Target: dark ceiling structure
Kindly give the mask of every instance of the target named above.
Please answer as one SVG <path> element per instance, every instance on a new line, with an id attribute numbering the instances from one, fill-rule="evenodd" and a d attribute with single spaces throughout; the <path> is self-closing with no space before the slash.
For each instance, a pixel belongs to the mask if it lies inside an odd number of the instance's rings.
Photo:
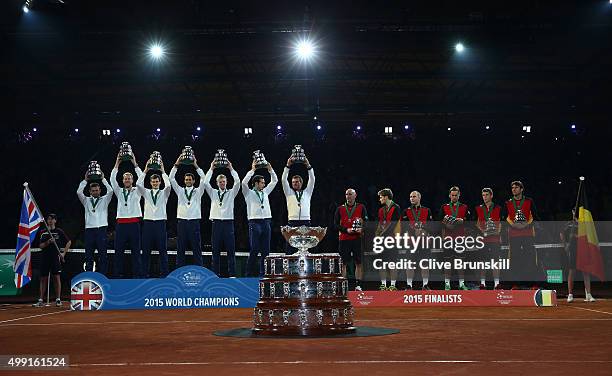
<path id="1" fill-rule="evenodd" d="M 114 124 L 129 127 L 205 122 L 209 127 L 281 122 L 298 126 L 310 124 L 315 116 L 331 125 L 343 122 L 412 122 L 434 125 L 491 119 L 497 122 L 590 120 L 608 119 L 612 60 L 612 6 L 607 1 L 535 1 L 513 2 L 486 1 L 470 2 L 444 1 L 412 2 L 338 1 L 318 2 L 212 2 L 196 0 L 150 1 L 123 1 L 35 0 L 28 15 L 21 10 L 24 1 L 3 1 L 1 29 L 6 50 L 0 64 L 3 103 L 9 106 L 9 126 L 18 129 L 39 121 L 56 128 L 78 122 L 99 126 Z M 300 64 L 292 57 L 292 46 L 298 38 L 309 38 L 317 43 L 317 60 Z M 147 45 L 154 40 L 165 44 L 168 54 L 164 61 L 152 62 L 146 56 Z M 467 47 L 463 54 L 456 54 L 454 44 L 460 41 Z"/>

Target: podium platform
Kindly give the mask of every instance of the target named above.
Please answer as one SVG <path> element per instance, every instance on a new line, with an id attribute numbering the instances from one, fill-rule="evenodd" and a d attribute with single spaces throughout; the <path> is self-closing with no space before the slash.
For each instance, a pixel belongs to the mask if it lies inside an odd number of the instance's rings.
<path id="1" fill-rule="evenodd" d="M 557 305 L 556 290 L 541 290 L 461 290 L 437 291 L 433 290 L 429 291 L 350 291 L 348 296 L 354 308 L 402 307 L 549 307 Z"/>

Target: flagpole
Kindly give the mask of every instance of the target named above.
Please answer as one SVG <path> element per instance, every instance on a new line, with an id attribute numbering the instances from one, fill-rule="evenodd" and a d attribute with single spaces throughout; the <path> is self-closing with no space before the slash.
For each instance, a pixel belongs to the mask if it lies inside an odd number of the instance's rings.
<path id="1" fill-rule="evenodd" d="M 583 181 L 585 180 L 584 176 L 580 176 L 579 179 L 579 184 L 576 201 L 575 207 L 575 213 L 576 217 L 577 217 L 579 213 L 578 202 L 579 204 L 580 195 L 582 187 Z"/>
<path id="2" fill-rule="evenodd" d="M 48 227 L 46 220 L 46 218 L 43 214 L 42 210 L 41 210 L 28 186 L 28 182 L 24 182 L 23 185 L 25 189 L 29 194 L 32 201 L 40 213 L 42 217 L 43 222 L 46 228 L 50 235 L 52 237 L 51 232 Z M 55 241 L 52 242 L 55 246 L 58 253 L 59 254 L 61 254 L 59 247 Z"/>

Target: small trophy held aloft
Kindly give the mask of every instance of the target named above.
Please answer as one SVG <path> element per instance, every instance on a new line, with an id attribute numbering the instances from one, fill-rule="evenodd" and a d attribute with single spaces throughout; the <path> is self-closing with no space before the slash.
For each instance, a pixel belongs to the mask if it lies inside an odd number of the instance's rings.
<path id="1" fill-rule="evenodd" d="M 157 171 L 161 171 L 162 159 L 161 153 L 158 151 L 153 151 L 147 163 L 147 167 L 151 170 Z"/>
<path id="2" fill-rule="evenodd" d="M 122 161 L 128 161 L 132 160 L 132 151 L 131 147 L 129 143 L 124 141 L 125 142 L 122 142 L 120 147 L 119 156 Z"/>
<path id="3" fill-rule="evenodd" d="M 363 228 L 363 223 L 361 218 L 359 216 L 357 219 L 356 217 L 352 223 L 352 227 L 353 231 L 355 231 L 359 230 Z"/>
<path id="4" fill-rule="evenodd" d="M 267 168 L 268 164 L 269 164 L 265 158 L 264 154 L 259 150 L 255 150 L 253 153 L 253 159 L 255 162 L 256 168 Z"/>
<path id="5" fill-rule="evenodd" d="M 518 209 L 515 214 L 514 222 L 526 222 L 527 220 L 524 213 L 520 210 L 522 209 Z"/>
<path id="6" fill-rule="evenodd" d="M 454 225 L 458 222 L 456 217 L 449 215 L 445 215 L 443 221 L 443 223 L 450 225 Z"/>
<path id="7" fill-rule="evenodd" d="M 485 224 L 484 235 L 485 237 L 495 235 L 497 232 L 497 226 L 495 222 L 489 218 L 486 222 Z"/>
<path id="8" fill-rule="evenodd" d="M 302 145 L 294 145 L 294 148 L 292 149 L 291 158 L 292 159 L 294 163 L 305 163 L 306 158 L 304 150 L 301 146 Z"/>
<path id="9" fill-rule="evenodd" d="M 217 168 L 227 168 L 229 164 L 229 162 L 227 154 L 224 149 L 218 149 L 216 153 L 215 152 L 214 163 L 214 167 Z"/>
<path id="10" fill-rule="evenodd" d="M 192 165 L 194 162 L 195 158 L 193 150 L 191 146 L 185 146 L 182 151 L 181 155 L 180 156 L 180 164 L 187 165 Z"/>
<path id="11" fill-rule="evenodd" d="M 99 164 L 97 161 L 93 160 L 94 161 L 90 161 L 87 170 L 87 176 L 86 180 L 90 182 L 94 181 L 98 181 L 102 179 L 102 175 L 103 175 Z"/>

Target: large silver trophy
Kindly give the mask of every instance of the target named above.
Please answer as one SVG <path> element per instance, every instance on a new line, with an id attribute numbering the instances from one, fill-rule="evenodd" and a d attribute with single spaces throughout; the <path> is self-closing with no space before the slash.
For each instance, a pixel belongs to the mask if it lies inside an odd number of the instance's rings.
<path id="1" fill-rule="evenodd" d="M 94 181 L 98 181 L 102 179 L 103 172 L 102 174 L 101 168 L 98 162 L 94 160 L 90 161 L 87 170 L 86 178 L 88 182 Z"/>
<path id="2" fill-rule="evenodd" d="M 319 227 L 312 227 L 302 226 L 298 227 L 282 226 L 281 231 L 284 237 L 291 246 L 298 249 L 298 256 L 304 256 L 309 255 L 308 249 L 313 248 L 325 237 L 327 228 Z"/>
<path id="3" fill-rule="evenodd" d="M 181 155 L 180 156 L 180 164 L 187 165 L 192 165 L 194 162 L 195 158 L 193 150 L 191 146 L 185 146 L 182 151 Z"/>
<path id="4" fill-rule="evenodd" d="M 214 167 L 217 168 L 227 168 L 229 164 L 229 162 L 227 154 L 224 149 L 218 149 L 216 153 L 215 152 L 214 163 Z"/>
<path id="5" fill-rule="evenodd" d="M 129 143 L 127 142 L 122 142 L 120 147 L 119 156 L 122 161 L 128 161 L 132 160 L 132 149 Z"/>
<path id="6" fill-rule="evenodd" d="M 295 145 L 293 149 L 292 150 L 291 159 L 292 159 L 294 163 L 305 163 L 306 158 L 304 150 L 301 146 L 302 145 Z"/>
<path id="7" fill-rule="evenodd" d="M 147 163 L 147 167 L 151 170 L 157 171 L 161 171 L 162 159 L 161 153 L 158 151 L 153 151 Z"/>
<path id="8" fill-rule="evenodd" d="M 253 159 L 255 162 L 256 168 L 267 168 L 268 164 L 269 164 L 265 158 L 264 154 L 259 150 L 255 150 L 253 153 Z"/>

